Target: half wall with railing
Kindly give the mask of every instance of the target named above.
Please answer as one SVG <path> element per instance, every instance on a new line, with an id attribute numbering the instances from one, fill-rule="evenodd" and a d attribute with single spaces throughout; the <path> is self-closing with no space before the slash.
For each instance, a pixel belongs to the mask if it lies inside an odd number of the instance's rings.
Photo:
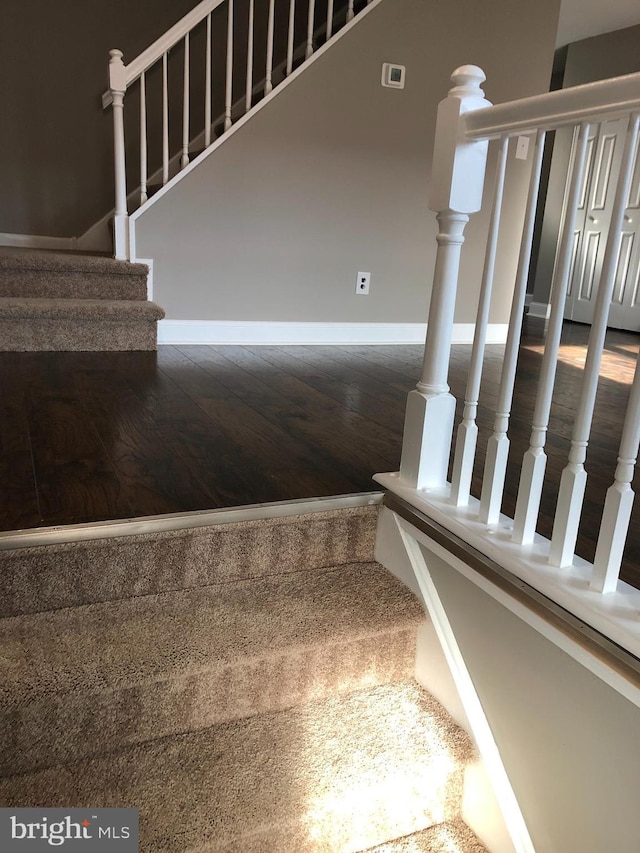
<path id="1" fill-rule="evenodd" d="M 293 74 L 295 70 L 371 4 L 370 0 L 221 0 L 204 0 L 135 59 L 125 64 L 121 50 L 110 50 L 108 91 L 103 94 L 103 108 L 112 107 L 113 119 L 115 178 L 115 205 L 113 223 L 114 254 L 117 259 L 130 259 L 129 212 L 146 204 L 153 190 L 163 187 L 198 155 L 212 147 L 218 137 Z M 127 143 L 125 147 L 125 100 L 134 114 L 126 121 Z"/>
<path id="2" fill-rule="evenodd" d="M 640 73 L 492 106 L 480 88 L 486 75 L 476 66 L 462 66 L 452 74 L 454 86 L 439 107 L 429 203 L 438 220 L 437 252 L 422 375 L 416 389 L 408 397 L 400 472 L 376 476 L 379 483 L 632 654 L 640 658 L 640 593 L 618 579 L 634 498 L 632 483 L 640 439 L 640 370 L 635 369 L 617 456 L 603 508 L 595 558 L 591 564 L 575 554 L 587 478 L 586 462 L 608 317 L 618 273 L 623 226 L 637 172 L 640 106 Z M 612 191 L 611 219 L 599 273 L 597 294 L 568 455 L 561 478 L 552 535 L 548 540 L 536 532 L 547 459 L 545 446 L 552 403 L 565 304 L 576 256 L 576 216 L 584 195 L 591 126 L 615 118 L 626 120 L 626 136 Z M 565 206 L 551 290 L 551 302 L 528 448 L 519 464 L 519 485 L 514 518 L 501 514 L 510 446 L 509 430 L 546 132 L 562 127 L 574 130 L 573 154 L 566 185 Z M 532 139 L 531 172 L 518 265 L 492 431 L 484 454 L 481 494 L 471 496 L 472 474 L 478 451 L 477 414 L 509 141 L 522 136 Z M 460 258 L 468 218 L 482 207 L 483 193 L 492 206 L 475 332 L 462 417 L 454 433 L 456 404 L 447 383 Z M 491 192 L 485 192 L 485 171 L 490 144 L 497 147 L 496 177 Z"/>

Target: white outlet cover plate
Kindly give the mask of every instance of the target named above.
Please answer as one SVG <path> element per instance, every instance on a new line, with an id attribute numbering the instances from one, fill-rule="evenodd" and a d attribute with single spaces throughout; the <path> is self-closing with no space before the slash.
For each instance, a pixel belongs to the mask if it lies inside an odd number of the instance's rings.
<path id="1" fill-rule="evenodd" d="M 357 275 L 356 288 L 356 295 L 368 295 L 370 286 L 371 274 L 370 272 L 365 272 L 359 271 Z"/>

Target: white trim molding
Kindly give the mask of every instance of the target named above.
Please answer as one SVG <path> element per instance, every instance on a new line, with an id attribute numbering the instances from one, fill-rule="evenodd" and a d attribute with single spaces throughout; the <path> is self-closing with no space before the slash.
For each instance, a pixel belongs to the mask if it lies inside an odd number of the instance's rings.
<path id="1" fill-rule="evenodd" d="M 551 307 L 550 304 L 532 301 L 528 308 L 528 315 L 534 317 L 545 319 L 549 319 L 551 311 Z"/>
<path id="2" fill-rule="evenodd" d="M 426 323 L 344 322 L 296 322 L 236 320 L 218 321 L 174 320 L 169 319 L 158 322 L 158 344 L 176 344 L 299 345 L 352 345 L 365 344 L 382 345 L 423 344 L 425 339 Z M 470 344 L 473 340 L 474 324 L 454 324 L 453 343 Z M 488 326 L 487 343 L 504 343 L 506 339 L 507 325 L 494 324 Z"/>
<path id="3" fill-rule="evenodd" d="M 434 627 L 470 725 L 471 732 L 483 761 L 515 850 L 519 853 L 536 853 L 528 829 L 501 757 L 500 752 L 456 638 L 418 542 L 422 537 L 406 522 L 395 515 L 395 521 L 429 615 Z"/>
<path id="4" fill-rule="evenodd" d="M 36 249 L 45 249 L 74 250 L 78 250 L 77 237 L 65 237 L 34 235 L 29 234 L 3 233 L 0 232 L 0 246 Z"/>

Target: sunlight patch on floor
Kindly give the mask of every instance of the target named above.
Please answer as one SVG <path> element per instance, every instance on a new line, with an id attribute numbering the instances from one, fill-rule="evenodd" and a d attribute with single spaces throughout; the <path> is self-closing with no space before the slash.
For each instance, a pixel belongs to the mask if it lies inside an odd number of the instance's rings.
<path id="1" fill-rule="evenodd" d="M 633 377 L 632 373 L 629 369 L 630 364 L 635 362 L 638 354 L 637 347 L 616 345 L 616 353 L 604 350 L 600 371 L 601 377 L 624 384 L 631 384 Z M 585 345 L 562 345 L 558 353 L 558 361 L 577 368 L 583 371 L 586 359 L 587 349 Z M 523 344 L 522 348 L 538 354 L 543 355 L 545 349 L 543 344 Z M 625 374 L 621 373 L 621 368 L 624 368 Z"/>
<path id="2" fill-rule="evenodd" d="M 356 746 L 337 756 L 334 743 L 319 740 L 315 728 L 307 733 L 313 753 L 324 766 L 322 789 L 308 791 L 306 819 L 308 839 L 322 849 L 339 849 L 345 853 L 366 849 L 394 838 L 398 838 L 450 819 L 453 778 L 460 766 L 442 738 L 442 728 L 410 699 L 405 698 L 392 708 L 376 708 L 362 718 Z M 458 853 L 458 846 L 451 846 L 451 853 Z"/>

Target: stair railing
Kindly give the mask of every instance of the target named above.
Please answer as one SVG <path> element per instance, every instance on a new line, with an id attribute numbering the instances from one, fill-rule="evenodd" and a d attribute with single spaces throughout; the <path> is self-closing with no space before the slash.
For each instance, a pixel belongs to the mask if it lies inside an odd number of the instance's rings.
<path id="1" fill-rule="evenodd" d="M 438 220 L 437 250 L 422 373 L 416 388 L 408 395 L 400 473 L 376 476 L 380 482 L 487 555 L 535 586 L 542 577 L 559 589 L 558 579 L 567 578 L 580 566 L 580 587 L 585 570 L 590 574 L 577 602 L 561 592 L 556 600 L 600 630 L 603 622 L 592 618 L 600 600 L 610 617 L 612 598 L 605 602 L 602 594 L 620 592 L 619 575 L 634 496 L 631 485 L 640 442 L 640 365 L 636 364 L 613 481 L 606 495 L 594 564 L 578 559 L 575 550 L 587 479 L 585 466 L 610 304 L 614 288 L 624 217 L 637 158 L 640 115 L 640 73 L 491 106 L 480 87 L 486 75 L 476 66 L 463 66 L 452 74 L 454 86 L 438 110 L 429 205 Z M 576 213 L 584 188 L 590 123 L 625 116 L 629 117 L 579 399 L 568 458 L 562 474 L 551 541 L 535 534 L 547 460 L 545 449 L 567 289 L 572 273 Z M 551 305 L 529 445 L 522 460 L 514 519 L 501 515 L 509 448 L 508 434 L 533 237 L 545 133 L 556 128 L 574 128 L 574 148 L 551 290 Z M 471 479 L 477 452 L 477 413 L 509 141 L 524 134 L 535 138 L 525 216 L 498 397 L 486 451 L 480 499 L 470 497 Z M 453 445 L 456 402 L 449 389 L 448 374 L 461 249 L 468 217 L 481 208 L 489 143 L 498 146 L 496 175 L 474 338 L 463 413 Z M 622 628 L 614 639 L 640 657 L 640 630 L 635 631 L 633 642 Z M 451 482 L 447 481 L 451 452 L 453 456 Z M 620 614 L 631 609 L 617 602 Z"/>
<path id="2" fill-rule="evenodd" d="M 121 50 L 110 50 L 109 71 L 109 90 L 103 94 L 103 107 L 112 106 L 113 114 L 115 181 L 115 207 L 113 229 L 115 258 L 129 259 L 129 243 L 124 109 L 125 95 L 135 82 L 139 82 L 139 204 L 144 205 L 148 199 L 150 179 L 148 160 L 149 141 L 147 84 L 149 75 L 159 66 L 162 88 L 161 129 L 161 166 L 158 171 L 162 187 L 171 179 L 177 153 L 177 170 L 185 169 L 190 161 L 192 119 L 190 113 L 194 97 L 194 77 L 204 93 L 204 126 L 198 129 L 203 148 L 209 148 L 213 142 L 212 95 L 217 91 L 224 91 L 224 107 L 221 123 L 224 131 L 229 130 L 239 109 L 243 116 L 254 105 L 256 94 L 254 79 L 257 75 L 262 93 L 267 96 L 275 86 L 275 22 L 276 0 L 248 0 L 248 20 L 239 21 L 238 12 L 234 13 L 234 0 L 204 0 L 126 66 Z M 314 53 L 316 40 L 323 35 L 325 43 L 344 24 L 354 18 L 354 1 L 346 0 L 338 10 L 334 10 L 334 0 L 327 0 L 327 11 L 316 8 L 316 0 L 309 0 L 306 10 L 306 25 L 296 44 L 296 24 L 305 11 L 302 0 L 288 0 L 286 55 L 282 61 L 282 77 L 292 74 L 296 57 L 307 59 Z M 226 13 L 223 80 L 214 79 L 213 47 L 214 11 L 223 6 Z M 256 6 L 266 2 L 267 25 L 264 68 L 255 73 L 256 43 Z M 169 54 L 179 45 L 183 52 L 182 91 L 176 108 L 169 83 Z M 205 27 L 204 68 L 195 69 L 190 44 L 195 30 Z M 234 61 L 234 52 L 240 45 L 247 54 L 243 97 L 234 103 L 239 69 Z M 179 152 L 171 152 L 169 129 L 179 116 L 181 124 L 181 143 Z M 361 0 L 361 8 L 369 4 Z"/>

